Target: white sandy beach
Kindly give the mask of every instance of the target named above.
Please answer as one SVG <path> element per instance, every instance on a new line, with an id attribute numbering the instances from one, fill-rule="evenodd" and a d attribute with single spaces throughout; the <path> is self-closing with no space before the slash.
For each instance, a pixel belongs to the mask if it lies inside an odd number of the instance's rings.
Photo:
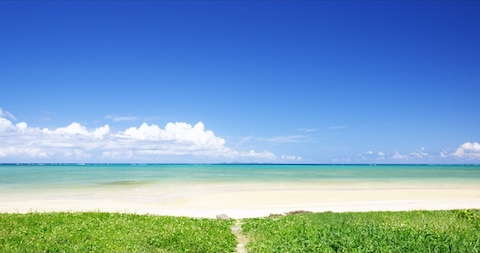
<path id="1" fill-rule="evenodd" d="M 124 212 L 130 213 L 202 217 L 212 218 L 219 214 L 225 214 L 234 218 L 259 217 L 299 210 L 318 212 L 329 211 L 337 212 L 356 211 L 380 211 L 421 210 L 480 208 L 480 185 L 470 184 L 423 184 L 351 183 L 324 185 L 318 185 L 311 183 L 281 183 L 255 184 L 225 183 L 219 184 L 207 183 L 183 184 L 157 184 L 137 186 L 116 186 L 70 189 L 42 189 L 2 193 L 0 199 L 0 212 L 14 212 L 89 211 Z"/>
<path id="2" fill-rule="evenodd" d="M 413 184 L 401 183 L 349 183 L 322 185 L 311 183 L 269 183 L 265 184 L 255 183 L 242 184 L 243 183 L 183 183 L 109 186 L 71 189 L 72 188 L 39 189 L 35 190 L 2 192 L 0 199 L 0 212 L 13 212 L 90 211 L 122 212 L 133 213 L 213 218 L 219 214 L 225 214 L 234 218 L 259 217 L 299 210 L 318 212 L 329 211 L 339 212 L 354 211 L 376 211 L 427 210 L 480 208 L 480 185 L 470 184 L 433 184 L 417 183 Z"/>

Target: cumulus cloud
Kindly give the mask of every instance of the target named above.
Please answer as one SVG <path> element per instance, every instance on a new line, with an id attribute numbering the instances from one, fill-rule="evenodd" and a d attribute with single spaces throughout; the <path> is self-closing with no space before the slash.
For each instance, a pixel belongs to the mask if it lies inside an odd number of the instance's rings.
<path id="1" fill-rule="evenodd" d="M 89 159 L 93 161 L 117 160 L 126 161 L 130 160 L 149 161 L 157 161 L 160 156 L 185 156 L 200 157 L 205 160 L 214 159 L 221 161 L 235 160 L 248 161 L 274 161 L 278 158 L 272 152 L 251 150 L 245 151 L 234 150 L 226 146 L 225 140 L 215 135 L 213 131 L 207 130 L 202 122 L 192 125 L 182 122 L 168 123 L 162 128 L 155 124 L 144 123 L 137 127 L 130 127 L 122 131 L 111 131 L 109 124 L 92 129 L 75 122 L 67 126 L 53 129 L 30 127 L 24 122 L 14 123 L 5 117 L 0 117 L 0 159 L 5 160 L 20 162 L 30 159 L 49 159 L 53 160 L 78 159 Z M 8 115 L 2 111 L 3 116 Z"/>
<path id="2" fill-rule="evenodd" d="M 13 131 L 15 128 L 11 121 L 5 118 L 1 118 L 0 116 L 0 133 L 7 133 L 5 132 Z"/>
<path id="3" fill-rule="evenodd" d="M 223 138 L 217 137 L 211 130 L 206 130 L 203 123 L 199 122 L 193 126 L 189 124 L 181 122 L 174 123 L 168 123 L 165 127 L 165 129 L 161 129 L 159 126 L 154 124 L 150 125 L 144 123 L 139 127 L 130 127 L 123 132 L 119 132 L 115 137 L 127 139 L 133 139 L 139 141 L 168 142 L 173 143 L 178 147 L 182 147 L 188 150 L 207 150 L 224 151 L 225 147 L 224 148 L 225 141 Z"/>
<path id="4" fill-rule="evenodd" d="M 456 149 L 456 150 L 452 155 L 455 157 L 459 158 L 476 159 L 480 159 L 480 144 L 476 142 L 466 142 Z"/>
<path id="5" fill-rule="evenodd" d="M 68 127 L 63 127 L 55 129 L 55 130 L 44 129 L 41 131 L 47 134 L 61 136 L 64 135 L 79 135 L 88 136 L 93 135 L 93 132 L 89 132 L 85 127 L 78 123 L 74 122 L 67 126 Z M 104 126 L 108 128 L 108 125 Z"/>

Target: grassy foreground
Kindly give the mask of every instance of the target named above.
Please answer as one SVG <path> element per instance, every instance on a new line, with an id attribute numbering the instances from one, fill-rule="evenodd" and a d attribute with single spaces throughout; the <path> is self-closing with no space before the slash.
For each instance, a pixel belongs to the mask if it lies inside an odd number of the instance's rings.
<path id="1" fill-rule="evenodd" d="M 309 213 L 265 218 L 243 219 L 243 232 L 250 240 L 247 246 L 247 251 L 256 253 L 269 252 L 441 252 L 480 252 L 480 210 L 456 210 L 452 211 L 375 212 L 361 213 Z M 195 252 L 235 252 L 236 238 L 230 228 L 236 222 L 210 219 L 197 219 L 181 217 L 104 213 L 32 213 L 28 214 L 0 214 L 0 252 Z"/>
<path id="2" fill-rule="evenodd" d="M 32 213 L 28 214 L 0 214 L 0 252 L 173 252 L 233 252 L 236 245 L 236 238 L 231 232 L 232 221 L 224 221 L 209 219 L 195 219 L 191 218 L 109 213 Z"/>
<path id="3" fill-rule="evenodd" d="M 243 230 L 251 240 L 247 247 L 250 251 L 259 253 L 264 252 L 397 252 L 401 253 L 408 252 L 480 252 L 480 210 L 458 210 L 456 211 L 429 211 L 395 212 L 343 213 L 317 213 L 281 216 L 268 218 L 244 220 Z"/>

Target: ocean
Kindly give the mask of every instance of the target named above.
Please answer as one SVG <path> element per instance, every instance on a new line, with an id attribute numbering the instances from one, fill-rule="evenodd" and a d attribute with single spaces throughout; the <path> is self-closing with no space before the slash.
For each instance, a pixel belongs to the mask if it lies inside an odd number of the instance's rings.
<path id="1" fill-rule="evenodd" d="M 218 214 L 222 213 L 238 217 L 262 217 L 270 214 L 297 210 L 322 211 L 351 211 L 480 208 L 480 165 L 324 165 L 260 164 L 3 164 L 0 167 L 0 212 L 65 211 L 94 211 L 121 212 L 198 217 L 214 217 Z"/>
<path id="2" fill-rule="evenodd" d="M 128 164 L 0 164 L 0 192 L 21 189 L 94 187 L 99 186 L 143 185 L 168 183 L 172 184 L 179 183 L 183 184 L 194 183 L 261 183 L 304 182 L 313 183 L 358 182 L 403 183 L 407 182 L 432 183 L 480 184 L 480 165 L 309 165 L 303 164 L 297 165 L 281 164 Z"/>

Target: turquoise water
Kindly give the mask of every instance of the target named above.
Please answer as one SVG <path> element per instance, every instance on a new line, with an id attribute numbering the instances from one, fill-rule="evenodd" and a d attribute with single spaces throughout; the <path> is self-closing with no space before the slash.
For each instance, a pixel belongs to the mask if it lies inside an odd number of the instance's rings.
<path id="1" fill-rule="evenodd" d="M 128 164 L 96 164 L 78 165 L 74 164 L 58 165 L 10 165 L 2 164 L 0 168 L 0 190 L 42 187 L 83 187 L 107 185 L 122 185 L 135 184 L 189 182 L 319 182 L 353 181 L 403 182 L 407 181 L 424 182 L 480 183 L 480 165 L 344 165 L 262 165 L 252 164 L 239 165 L 235 164 L 193 165 L 177 164 L 173 165 L 161 164 L 132 165 Z"/>

